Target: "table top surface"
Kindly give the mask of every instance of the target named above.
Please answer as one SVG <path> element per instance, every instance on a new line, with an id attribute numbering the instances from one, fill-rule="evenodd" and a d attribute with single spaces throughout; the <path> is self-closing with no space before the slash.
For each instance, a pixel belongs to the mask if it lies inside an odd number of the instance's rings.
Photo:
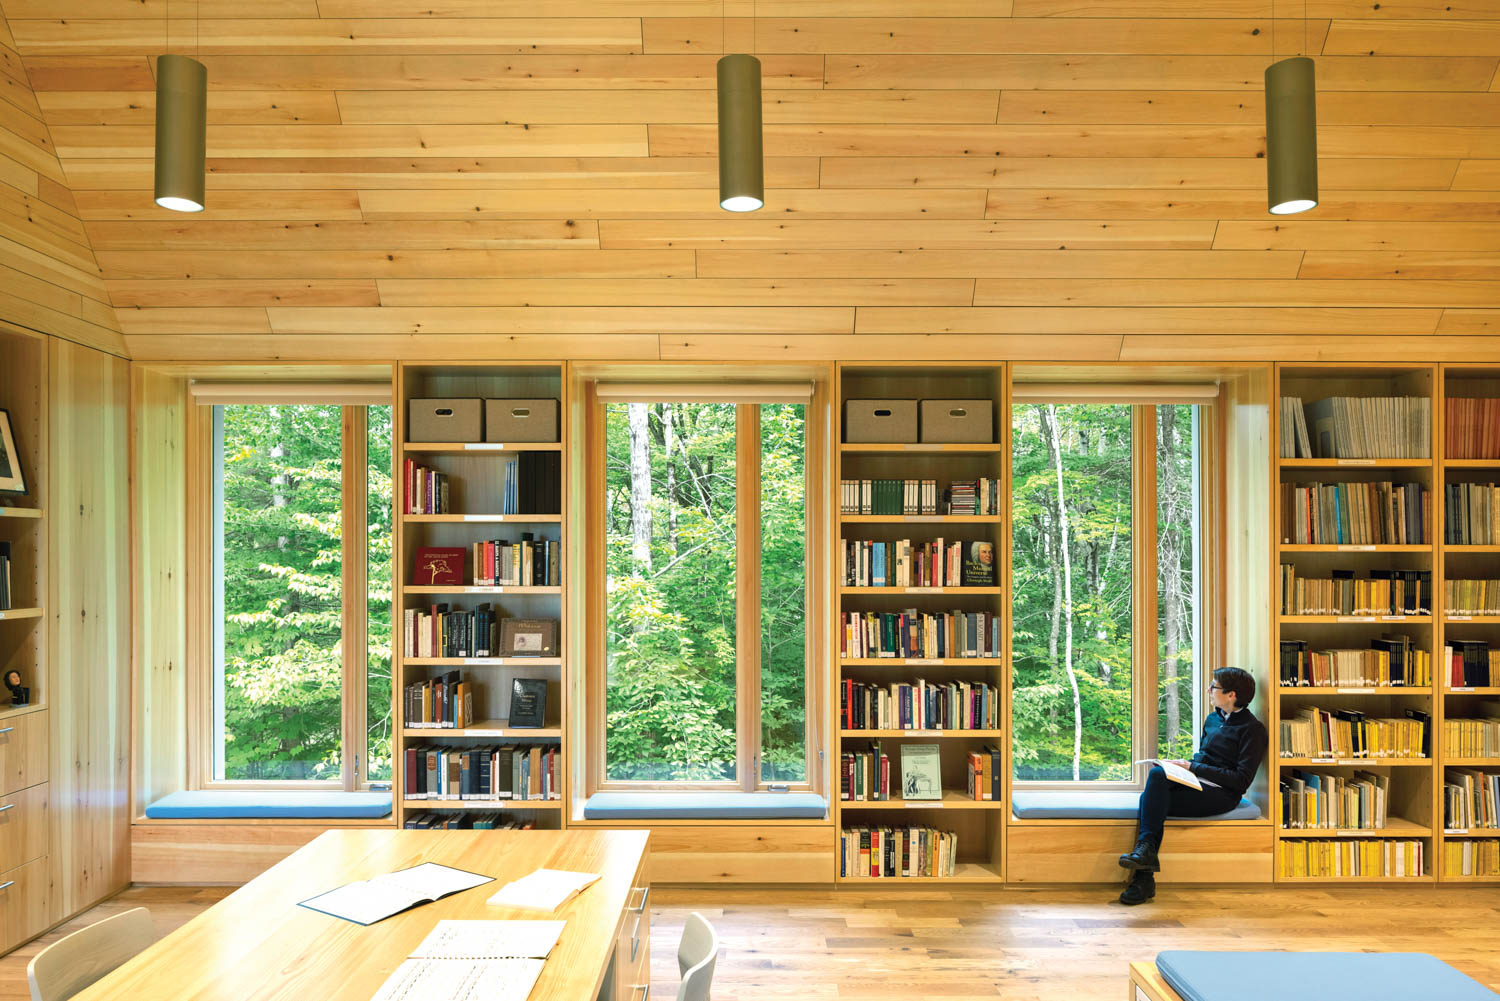
<path id="1" fill-rule="evenodd" d="M 624 912 L 643 869 L 648 832 L 596 830 L 542 831 L 431 831 L 368 829 L 328 831 L 75 997 L 75 1001 L 115 1001 L 150 998 L 156 1001 L 366 1001 L 441 919 L 565 919 L 567 924 L 530 997 L 555 1001 L 595 1001 Z M 299 902 L 341 885 L 429 861 L 494 877 L 494 881 L 416 908 L 364 927 L 300 906 Z M 542 867 L 599 873 L 602 878 L 552 915 L 488 906 L 485 901 L 505 884 Z"/>

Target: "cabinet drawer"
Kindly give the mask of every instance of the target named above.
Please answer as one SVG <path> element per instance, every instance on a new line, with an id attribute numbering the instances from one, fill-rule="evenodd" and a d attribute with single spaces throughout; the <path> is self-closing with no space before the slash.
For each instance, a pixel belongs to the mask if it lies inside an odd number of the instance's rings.
<path id="1" fill-rule="evenodd" d="M 614 1001 L 649 1001 L 650 965 L 650 886 L 646 885 L 633 887 L 616 946 L 615 953 L 617 994 Z"/>
<path id="2" fill-rule="evenodd" d="M 9 795 L 0 796 L 0 865 L 14 866 L 43 856 L 47 851 L 48 823 L 48 785 L 44 783 Z"/>
<path id="3" fill-rule="evenodd" d="M 40 933 L 48 927 L 48 897 L 49 871 L 48 858 L 42 857 L 0 875 L 0 952 L 5 952 Z"/>
<path id="4" fill-rule="evenodd" d="M 47 781 L 48 747 L 47 711 L 40 711 L 11 717 L 0 721 L 0 796 Z"/>

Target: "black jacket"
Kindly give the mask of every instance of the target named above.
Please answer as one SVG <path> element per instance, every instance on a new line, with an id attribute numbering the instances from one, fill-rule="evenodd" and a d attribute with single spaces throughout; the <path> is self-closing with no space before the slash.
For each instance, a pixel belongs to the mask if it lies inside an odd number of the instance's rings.
<path id="1" fill-rule="evenodd" d="M 1204 723 L 1199 748 L 1191 760 L 1190 769 L 1195 775 L 1218 784 L 1238 799 L 1248 789 L 1268 748 L 1268 734 L 1264 725 L 1246 709 L 1241 709 L 1225 717 L 1217 710 L 1211 711 Z"/>

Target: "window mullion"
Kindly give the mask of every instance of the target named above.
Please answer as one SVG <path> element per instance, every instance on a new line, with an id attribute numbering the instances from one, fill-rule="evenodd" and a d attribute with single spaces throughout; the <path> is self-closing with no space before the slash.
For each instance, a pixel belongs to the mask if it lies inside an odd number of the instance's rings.
<path id="1" fill-rule="evenodd" d="M 1136 742 L 1135 761 L 1151 758 L 1157 754 L 1158 732 L 1159 641 L 1157 631 L 1158 552 L 1156 444 L 1157 430 L 1155 405 L 1134 406 L 1132 445 L 1134 464 L 1133 514 L 1135 546 L 1134 567 L 1134 639 L 1136 719 L 1133 729 Z"/>
<path id="2" fill-rule="evenodd" d="M 368 773 L 367 720 L 367 633 L 368 602 L 367 573 L 368 532 L 366 470 L 367 415 L 364 407 L 346 406 L 342 408 L 342 526 L 341 549 L 342 563 L 341 638 L 343 692 L 341 773 L 345 790 L 362 789 Z"/>
<path id="3" fill-rule="evenodd" d="M 736 407 L 736 561 L 737 601 L 736 605 L 737 693 L 737 772 L 741 788 L 751 792 L 760 782 L 760 630 L 761 608 L 760 507 L 760 430 L 759 405 L 745 404 Z"/>

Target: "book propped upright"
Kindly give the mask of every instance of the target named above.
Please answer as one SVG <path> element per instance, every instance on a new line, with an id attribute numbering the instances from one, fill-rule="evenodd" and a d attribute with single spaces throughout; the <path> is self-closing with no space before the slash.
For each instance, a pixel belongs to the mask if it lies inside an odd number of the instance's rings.
<path id="1" fill-rule="evenodd" d="M 542 868 L 506 885 L 488 899 L 488 905 L 551 913 L 599 879 L 597 874 Z"/>

